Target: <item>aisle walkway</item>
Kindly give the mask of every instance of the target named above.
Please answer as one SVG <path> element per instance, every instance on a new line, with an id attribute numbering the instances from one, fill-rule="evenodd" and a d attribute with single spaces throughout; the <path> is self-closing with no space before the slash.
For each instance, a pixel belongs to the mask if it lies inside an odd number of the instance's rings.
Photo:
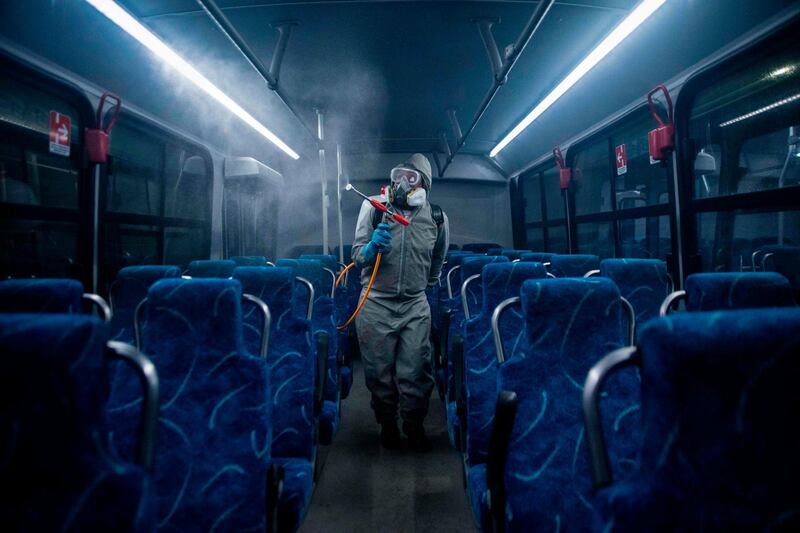
<path id="1" fill-rule="evenodd" d="M 426 421 L 426 429 L 433 443 L 433 451 L 427 454 L 419 454 L 406 449 L 391 451 L 379 447 L 378 431 L 369 404 L 369 394 L 364 384 L 362 370 L 358 365 L 355 370 L 356 379 L 350 397 L 344 401 L 343 424 L 331 447 L 323 448 L 321 458 L 324 462 L 324 468 L 301 533 L 332 532 L 472 532 L 474 528 L 466 497 L 462 488 L 462 478 L 458 455 L 449 445 L 443 406 L 435 392 L 431 402 L 431 411 Z"/>

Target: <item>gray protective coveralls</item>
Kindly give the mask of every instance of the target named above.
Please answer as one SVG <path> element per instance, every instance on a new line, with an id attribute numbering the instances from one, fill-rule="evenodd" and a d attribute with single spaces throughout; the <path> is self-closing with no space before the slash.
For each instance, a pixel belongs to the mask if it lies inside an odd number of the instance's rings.
<path id="1" fill-rule="evenodd" d="M 383 254 L 372 290 L 356 321 L 356 325 L 364 367 L 366 384 L 372 395 L 372 405 L 378 423 L 396 421 L 398 406 L 402 420 L 420 424 L 427 414 L 429 398 L 433 387 L 430 338 L 431 313 L 424 289 L 437 283 L 449 243 L 449 229 L 447 216 L 439 227 L 432 217 L 430 204 L 426 201 L 424 205 L 413 210 L 409 216 L 411 224 L 407 227 L 391 221 L 392 246 L 389 252 Z M 369 241 L 374 229 L 372 224 L 374 208 L 365 200 L 362 205 L 358 219 L 352 251 L 352 258 L 362 269 L 362 286 L 367 287 L 374 262 L 366 262 L 360 251 Z M 431 177 L 423 175 L 429 192 Z"/>

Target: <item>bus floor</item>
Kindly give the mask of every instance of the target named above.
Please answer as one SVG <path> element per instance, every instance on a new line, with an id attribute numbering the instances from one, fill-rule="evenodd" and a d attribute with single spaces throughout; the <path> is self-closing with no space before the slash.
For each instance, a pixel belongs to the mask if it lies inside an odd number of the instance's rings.
<path id="1" fill-rule="evenodd" d="M 475 531 L 463 485 L 459 454 L 449 445 L 444 407 L 435 390 L 430 401 L 430 412 L 425 422 L 426 430 L 433 444 L 433 450 L 425 455 L 407 449 L 385 450 L 379 444 L 379 430 L 370 407 L 370 395 L 364 383 L 363 371 L 359 360 L 354 368 L 354 383 L 349 397 L 343 401 L 341 426 L 331 447 L 321 447 L 318 459 L 324 462 L 301 533 L 332 532 L 453 532 Z"/>

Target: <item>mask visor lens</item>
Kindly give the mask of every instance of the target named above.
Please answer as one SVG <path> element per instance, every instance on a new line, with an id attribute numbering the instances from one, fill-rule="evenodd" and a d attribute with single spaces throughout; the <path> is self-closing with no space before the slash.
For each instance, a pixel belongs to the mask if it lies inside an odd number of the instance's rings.
<path id="1" fill-rule="evenodd" d="M 421 176 L 419 172 L 413 169 L 409 169 L 400 167 L 392 169 L 390 178 L 393 183 L 399 183 L 404 180 L 412 187 L 417 186 L 421 181 Z"/>

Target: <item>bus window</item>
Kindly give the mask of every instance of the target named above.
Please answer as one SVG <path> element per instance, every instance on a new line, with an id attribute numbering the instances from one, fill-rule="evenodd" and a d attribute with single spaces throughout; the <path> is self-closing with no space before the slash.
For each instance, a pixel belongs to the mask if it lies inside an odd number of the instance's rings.
<path id="1" fill-rule="evenodd" d="M 560 188 L 559 171 L 554 164 L 550 163 L 542 173 L 543 184 L 546 207 L 546 217 L 548 221 L 562 220 L 565 218 L 563 193 Z"/>
<path id="2" fill-rule="evenodd" d="M 608 211 L 612 209 L 611 199 L 610 166 L 608 138 L 603 136 L 588 145 L 580 148 L 574 159 L 573 170 L 573 175 L 576 215 L 580 215 Z"/>
<path id="3" fill-rule="evenodd" d="M 654 258 L 665 260 L 671 249 L 669 216 L 660 216 L 658 217 L 646 217 L 620 220 L 618 224 L 623 257 L 636 258 Z"/>
<path id="4" fill-rule="evenodd" d="M 82 188 L 83 149 L 80 143 L 83 125 L 80 110 L 59 94 L 40 88 L 40 84 L 17 69 L 11 71 L 4 68 L 0 72 L 0 250 L 0 278 L 37 276 L 86 278 L 88 269 L 79 240 L 83 228 L 79 225 Z M 51 142 L 50 134 L 55 119 L 62 129 L 65 144 Z M 54 88 L 59 88 L 58 83 L 50 83 Z"/>
<path id="5" fill-rule="evenodd" d="M 108 178 L 107 201 L 107 209 L 112 212 L 132 213 L 156 216 L 161 215 L 162 177 L 164 170 L 164 146 L 153 135 L 120 121 L 113 131 L 110 151 L 113 161 Z"/>
<path id="6" fill-rule="evenodd" d="M 580 246 L 580 253 L 598 255 L 601 259 L 615 257 L 613 227 L 613 223 L 609 222 L 600 222 L 598 223 L 587 223 L 577 224 L 577 235 Z"/>
<path id="7" fill-rule="evenodd" d="M 651 164 L 648 145 L 648 132 L 654 128 L 655 123 L 648 113 L 637 113 L 637 120 L 614 132 L 611 137 L 612 144 L 615 148 L 624 146 L 625 160 L 624 173 L 620 167 L 615 180 L 617 209 L 626 209 L 668 203 L 667 182 L 667 173 L 666 166 L 659 162 Z"/>

